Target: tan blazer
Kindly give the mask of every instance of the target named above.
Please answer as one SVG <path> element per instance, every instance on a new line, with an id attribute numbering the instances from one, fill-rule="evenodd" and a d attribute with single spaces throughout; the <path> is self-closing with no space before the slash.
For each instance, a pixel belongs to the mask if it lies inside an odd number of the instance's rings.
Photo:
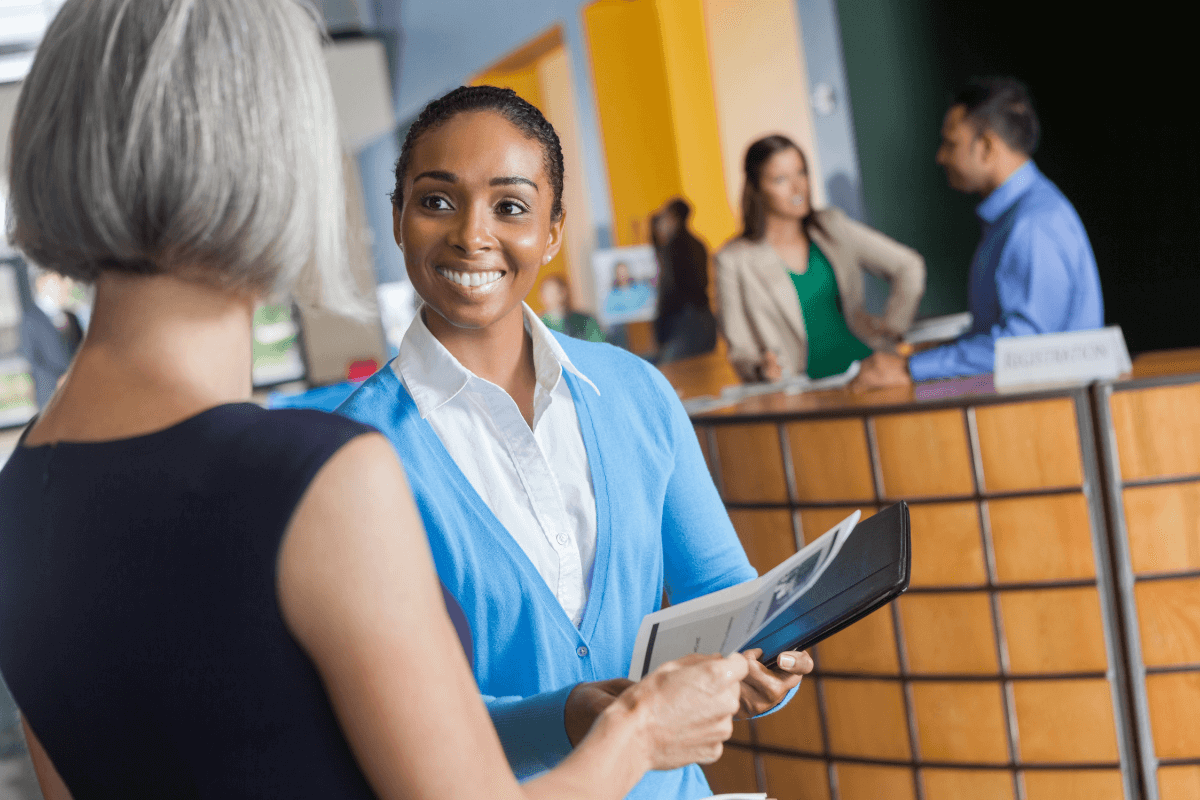
<path id="1" fill-rule="evenodd" d="M 740 237 L 731 241 L 715 255 L 715 266 L 719 327 L 728 344 L 728 358 L 744 381 L 760 380 L 757 367 L 766 351 L 774 351 L 785 377 L 806 372 L 807 336 L 800 303 L 785 262 L 767 241 L 754 242 Z M 810 228 L 811 240 L 824 252 L 835 274 L 848 327 L 862 341 L 874 350 L 890 350 L 911 324 L 924 291 L 925 279 L 924 259 L 914 250 L 852 219 L 834 207 L 816 212 L 817 225 Z M 882 320 L 886 332 L 883 336 L 861 329 L 856 314 L 863 308 L 863 269 L 889 282 L 890 294 Z"/>

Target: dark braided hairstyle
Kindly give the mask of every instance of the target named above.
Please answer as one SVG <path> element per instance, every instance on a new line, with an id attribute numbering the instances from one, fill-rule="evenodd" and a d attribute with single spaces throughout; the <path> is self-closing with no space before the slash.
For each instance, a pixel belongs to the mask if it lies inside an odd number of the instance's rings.
<path id="1" fill-rule="evenodd" d="M 443 96 L 430 102 L 421 112 L 407 133 L 395 169 L 395 187 L 391 198 L 394 205 L 401 208 L 404 202 L 403 187 L 410 163 L 412 150 L 425 133 L 444 124 L 457 115 L 470 112 L 492 111 L 500 114 L 530 139 L 538 142 L 542 147 L 545 168 L 553 191 L 552 220 L 557 221 L 563 214 L 562 200 L 564 180 L 564 161 L 559 137 L 539 109 L 520 97 L 511 89 L 492 86 L 461 86 Z"/>

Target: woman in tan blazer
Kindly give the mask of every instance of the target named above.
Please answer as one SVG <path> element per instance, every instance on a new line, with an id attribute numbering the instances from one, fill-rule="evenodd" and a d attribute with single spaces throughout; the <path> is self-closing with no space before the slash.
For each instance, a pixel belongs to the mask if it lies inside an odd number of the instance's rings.
<path id="1" fill-rule="evenodd" d="M 764 137 L 750 146 L 746 155 L 743 200 L 743 232 L 715 255 L 720 330 L 728 342 L 730 360 L 744 381 L 769 381 L 804 373 L 816 378 L 845 370 L 853 360 L 867 360 L 863 367 L 907 383 L 907 373 L 895 348 L 912 321 L 924 290 L 925 264 L 919 253 L 852 219 L 836 208 L 817 211 L 812 208 L 807 162 L 797 145 L 785 136 Z M 876 318 L 863 308 L 864 270 L 888 281 L 891 290 L 884 314 Z"/>

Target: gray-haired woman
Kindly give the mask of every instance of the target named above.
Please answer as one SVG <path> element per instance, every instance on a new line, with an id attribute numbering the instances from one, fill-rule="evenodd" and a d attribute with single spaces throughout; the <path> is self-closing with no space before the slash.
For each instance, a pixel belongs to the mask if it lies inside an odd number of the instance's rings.
<path id="1" fill-rule="evenodd" d="M 332 307 L 354 309 L 343 253 L 342 187 L 332 101 L 313 12 L 294 0 L 68 0 L 48 32 L 21 92 L 12 136 L 10 236 L 39 265 L 97 285 L 91 329 L 61 387 L 0 474 L 0 668 L 20 708 L 39 780 L 49 800 L 99 798 L 381 797 L 394 798 L 620 797 L 647 771 L 718 757 L 748 667 L 741 655 L 670 665 L 620 696 L 599 718 L 590 735 L 559 768 L 520 788 L 508 768 L 445 610 L 421 525 L 390 444 L 364 425 L 311 411 L 268 412 L 250 404 L 251 316 L 255 300 L 271 290 L 306 287 Z"/>

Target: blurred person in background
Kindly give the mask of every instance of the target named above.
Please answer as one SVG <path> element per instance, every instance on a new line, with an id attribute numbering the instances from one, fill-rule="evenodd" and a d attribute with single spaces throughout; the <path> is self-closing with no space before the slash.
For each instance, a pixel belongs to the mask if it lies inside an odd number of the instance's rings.
<path id="1" fill-rule="evenodd" d="M 712 351 L 716 345 L 716 322 L 709 304 L 708 291 L 708 252 L 704 245 L 687 227 L 691 206 L 681 198 L 674 198 L 652 216 L 650 221 L 651 237 L 659 267 L 658 296 L 654 326 L 659 348 L 655 361 L 661 364 Z"/>
<path id="2" fill-rule="evenodd" d="M 347 267 L 340 149 L 317 12 L 293 0 L 68 0 L 47 30 L 17 101 L 10 146 L 11 241 L 40 265 L 97 288 L 90 330 L 66 378 L 0 473 L 0 670 L 19 708 L 30 753 L 46 800 L 302 798 L 621 798 L 645 773 L 717 758 L 739 704 L 746 658 L 693 657 L 671 665 L 616 696 L 560 768 L 522 787 L 513 778 L 462 649 L 471 636 L 461 612 L 440 586 L 405 475 L 388 441 L 365 425 L 312 410 L 267 411 L 251 402 L 252 319 L 256 300 L 294 287 L 348 313 L 362 308 Z"/>
<path id="3" fill-rule="evenodd" d="M 968 305 L 973 317 L 970 329 L 955 342 L 911 355 L 906 369 L 916 381 L 992 372 L 996 339 L 1003 337 L 1092 329 L 1104 326 L 1104 308 L 1100 281 L 1089 238 L 1075 209 L 1055 184 L 1040 172 L 1032 159 L 1040 137 L 1040 125 L 1026 85 L 1010 77 L 974 80 L 957 94 L 944 119 L 936 161 L 945 171 L 951 188 L 983 198 L 975 210 L 982 223 L 982 236 L 969 268 Z M 891 385 L 896 381 L 894 369 L 883 375 L 865 372 L 861 379 L 874 385 Z"/>
<path id="4" fill-rule="evenodd" d="M 594 342 L 602 342 L 607 341 L 604 332 L 595 318 L 582 312 L 571 310 L 569 287 L 566 281 L 560 274 L 550 274 L 542 280 L 539 287 L 539 296 L 544 310 L 540 320 L 550 329 L 574 338 Z"/>
<path id="5" fill-rule="evenodd" d="M 917 252 L 848 217 L 837 208 L 813 209 L 807 160 L 797 145 L 786 136 L 774 135 L 756 141 L 748 149 L 744 162 L 743 231 L 715 255 L 720 331 L 728 342 L 730 361 L 744 381 L 776 381 L 798 374 L 818 379 L 846 371 L 854 361 L 861 361 L 864 368 L 907 381 L 903 359 L 894 351 L 914 317 L 924 290 L 924 261 Z M 864 309 L 864 270 L 889 282 L 890 295 L 882 316 L 874 316 Z"/>
<path id="6" fill-rule="evenodd" d="M 602 710 L 625 690 L 635 639 L 643 617 L 669 602 L 686 601 L 755 577 L 706 466 L 692 425 L 674 390 L 658 370 L 630 352 L 550 332 L 524 301 L 563 243 L 563 157 L 558 135 L 539 110 L 508 88 L 460 87 L 426 105 L 408 132 L 395 169 L 394 234 L 412 283 L 424 302 L 392 363 L 366 381 L 338 412 L 379 428 L 389 437 L 403 461 L 430 540 L 439 573 L 475 631 L 475 675 L 514 771 L 522 778 L 536 776 L 571 753 Z M 778 669 L 766 668 L 749 649 L 749 672 L 742 683 L 742 716 L 769 712 L 790 697 L 813 664 L 807 653 L 784 653 Z M 629 797 L 680 800 L 709 795 L 704 775 L 695 765 L 648 774 Z"/>
<path id="7" fill-rule="evenodd" d="M 62 336 L 72 357 L 81 343 L 84 335 L 84 328 L 78 311 L 80 310 L 73 295 L 76 287 L 75 282 L 70 279 L 52 272 L 35 269 L 34 292 L 35 303 L 45 312 Z"/>
<path id="8" fill-rule="evenodd" d="M 61 309 L 46 297 L 44 290 L 47 285 L 46 276 L 51 274 L 27 266 L 21 261 L 16 261 L 15 268 L 19 270 L 18 283 L 26 282 L 24 291 L 30 292 L 23 303 L 19 332 L 19 353 L 27 361 L 34 386 L 37 406 L 40 410 L 46 406 L 63 376 L 67 372 L 75 351 L 55 320 Z M 66 316 L 62 315 L 58 321 L 67 328 Z"/>

